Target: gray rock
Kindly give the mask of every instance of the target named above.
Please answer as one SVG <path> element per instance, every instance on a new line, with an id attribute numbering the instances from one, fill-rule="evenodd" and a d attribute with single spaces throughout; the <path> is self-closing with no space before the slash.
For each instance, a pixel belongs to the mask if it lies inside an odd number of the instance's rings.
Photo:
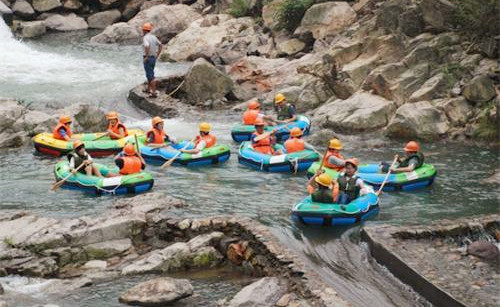
<path id="1" fill-rule="evenodd" d="M 485 102 L 490 100 L 496 96 L 496 92 L 492 80 L 488 77 L 484 75 L 480 75 L 473 78 L 464 88 L 462 93 L 465 98 L 470 101 L 476 103 L 480 103 Z"/>
<path id="2" fill-rule="evenodd" d="M 21 130 L 25 131 L 28 136 L 33 136 L 37 134 L 42 132 L 49 131 L 57 124 L 57 118 L 48 114 L 38 111 L 34 110 L 32 111 L 28 111 L 20 118 L 16 122 L 13 127 L 14 129 Z"/>
<path id="3" fill-rule="evenodd" d="M 386 135 L 390 137 L 403 138 L 410 138 L 415 137 L 432 140 L 438 138 L 449 130 L 449 123 L 444 113 L 433 106 L 427 101 L 420 101 L 422 102 L 410 103 L 405 104 L 398 108 L 386 129 Z"/>
<path id="4" fill-rule="evenodd" d="M 186 93 L 188 101 L 193 104 L 211 99 L 213 100 L 224 98 L 227 94 L 231 92 L 234 86 L 230 77 L 216 68 L 203 58 L 198 58 L 193 64 L 185 79 L 185 83 L 182 87 Z"/>
<path id="5" fill-rule="evenodd" d="M 458 98 L 444 99 L 436 101 L 436 107 L 444 111 L 448 119 L 452 125 L 457 126 L 461 126 L 465 125 L 472 116 L 473 116 L 474 110 L 471 104 L 463 97 L 456 97 Z"/>
<path id="6" fill-rule="evenodd" d="M 93 132 L 104 131 L 107 125 L 107 121 L 105 117 L 105 112 L 97 107 L 93 105 L 85 104 L 74 104 L 64 109 L 63 114 L 71 114 L 76 121 L 74 124 L 75 129 L 78 130 Z"/>
<path id="7" fill-rule="evenodd" d="M 24 38 L 34 38 L 42 35 L 46 33 L 46 26 L 44 22 L 45 21 L 30 21 L 26 22 L 22 22 L 20 25 L 21 31 L 21 36 Z"/>
<path id="8" fill-rule="evenodd" d="M 493 175 L 481 181 L 482 183 L 487 184 L 494 184 L 499 185 L 500 183 L 500 169 L 497 169 Z"/>
<path id="9" fill-rule="evenodd" d="M 57 220 L 51 218 L 32 216 L 34 215 L 26 215 L 19 217 L 0 221 L 0 240 L 2 241 L 6 239 L 10 240 L 16 245 L 24 242 L 37 233 L 57 223 Z"/>
<path id="10" fill-rule="evenodd" d="M 424 30 L 425 26 L 421 10 L 417 5 L 409 7 L 403 12 L 399 15 L 398 20 L 398 25 L 400 30 L 405 34 L 411 37 L 414 37 L 425 31 Z"/>
<path id="11" fill-rule="evenodd" d="M 35 15 L 35 11 L 31 5 L 30 4 L 30 3 L 24 0 L 16 0 L 16 1 L 12 7 L 12 10 L 14 14 L 23 18 L 31 18 Z"/>
<path id="12" fill-rule="evenodd" d="M 286 292 L 286 286 L 276 277 L 265 277 L 245 287 L 234 296 L 232 300 L 228 304 L 228 306 L 235 307 L 269 307 L 274 306 L 278 301 Z"/>
<path id="13" fill-rule="evenodd" d="M 108 8 L 115 5 L 115 4 L 119 4 L 120 0 L 99 0 L 99 2 L 102 6 L 104 8 Z"/>
<path id="14" fill-rule="evenodd" d="M 408 101 L 413 102 L 427 100 L 431 100 L 445 96 L 446 92 L 446 88 L 450 86 L 447 81 L 443 73 L 439 73 L 428 80 L 422 85 L 420 89 L 411 94 Z"/>
<path id="15" fill-rule="evenodd" d="M 289 56 L 294 55 L 303 50 L 306 46 L 306 44 L 302 41 L 298 39 L 294 38 L 291 39 L 287 40 L 286 40 L 278 44 L 276 47 L 278 54 L 283 54 L 287 56 Z"/>
<path id="16" fill-rule="evenodd" d="M 24 276 L 43 277 L 51 277 L 56 275 L 59 269 L 55 260 L 49 257 L 43 257 L 45 258 L 40 258 L 32 260 L 22 264 L 18 267 L 10 268 L 14 270 L 19 274 Z"/>
<path id="17" fill-rule="evenodd" d="M 119 301 L 125 304 L 143 306 L 162 306 L 192 295 L 193 293 L 193 287 L 187 279 L 177 279 L 166 277 L 160 277 L 138 284 L 120 296 Z"/>
<path id="18" fill-rule="evenodd" d="M 102 270 L 106 269 L 107 265 L 107 262 L 102 260 L 93 260 L 86 262 L 83 266 L 83 268 L 88 269 L 95 269 Z"/>
<path id="19" fill-rule="evenodd" d="M 387 100 L 381 97 L 364 92 L 358 92 L 347 100 L 335 99 L 328 101 L 314 112 L 314 120 L 320 127 L 337 129 L 342 132 L 353 133 L 381 128 L 387 125 L 390 118 L 396 109 L 394 102 Z"/>
<path id="20" fill-rule="evenodd" d="M 277 14 L 281 4 L 285 1 L 283 0 L 274 0 L 276 1 L 271 1 L 265 4 L 262 8 L 262 17 L 264 26 L 265 26 L 273 30 L 276 30 L 278 26 L 278 21 Z"/>
<path id="21" fill-rule="evenodd" d="M 0 284 L 0 295 L 4 294 L 4 289 L 1 283 Z"/>
<path id="22" fill-rule="evenodd" d="M 476 241 L 472 243 L 467 247 L 467 252 L 469 255 L 473 255 L 483 259 L 492 260 L 498 259 L 500 257 L 500 253 L 498 247 L 494 244 L 490 242 L 486 241 Z"/>
<path id="23" fill-rule="evenodd" d="M 124 8 L 122 14 L 123 20 L 127 21 L 133 18 L 140 10 L 141 5 L 145 3 L 148 0 L 132 0 L 127 3 Z"/>
<path id="24" fill-rule="evenodd" d="M 133 44 L 137 44 L 141 42 L 141 33 L 140 29 L 129 24 L 125 22 L 119 22 L 105 28 L 105 30 L 99 34 L 91 38 L 90 42 L 97 43 L 107 44 L 112 43 Z"/>
<path id="25" fill-rule="evenodd" d="M 103 29 L 119 20 L 121 16 L 121 12 L 117 9 L 113 9 L 113 10 L 104 11 L 96 13 L 88 17 L 87 21 L 88 23 L 89 28 L 101 28 Z"/>
<path id="26" fill-rule="evenodd" d="M 60 0 L 33 0 L 32 3 L 34 9 L 39 12 L 46 12 L 51 10 L 62 6 Z"/>
<path id="27" fill-rule="evenodd" d="M 120 255 L 126 252 L 132 247 L 132 243 L 130 239 L 126 238 L 127 239 L 116 240 L 96 243 L 85 246 L 83 248 L 87 255 L 89 259 L 107 259 L 113 256 Z"/>
<path id="28" fill-rule="evenodd" d="M 420 4 L 421 9 L 423 18 L 427 26 L 431 29 L 437 31 L 444 31 L 452 29 L 451 24 L 450 24 L 454 17 L 455 12 L 456 8 L 454 4 L 447 0 L 423 0 Z"/>
<path id="29" fill-rule="evenodd" d="M 88 28 L 87 22 L 82 18 L 73 13 L 68 14 L 64 16 L 64 15 L 55 14 L 50 16 L 44 20 L 46 27 L 51 30 L 60 31 L 67 31 L 84 30 Z"/>
<path id="30" fill-rule="evenodd" d="M 83 6 L 81 2 L 77 0 L 66 0 L 64 3 L 63 7 L 68 10 L 77 10 L 81 8 Z"/>

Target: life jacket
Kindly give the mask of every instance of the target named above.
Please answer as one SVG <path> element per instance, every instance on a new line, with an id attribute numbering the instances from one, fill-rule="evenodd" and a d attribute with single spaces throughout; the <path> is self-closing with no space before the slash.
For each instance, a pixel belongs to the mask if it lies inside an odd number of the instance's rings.
<path id="1" fill-rule="evenodd" d="M 319 187 L 316 191 L 311 194 L 311 198 L 313 202 L 328 203 L 335 203 L 335 201 L 332 194 L 332 190 L 328 188 Z"/>
<path id="2" fill-rule="evenodd" d="M 255 121 L 258 117 L 259 111 L 257 110 L 248 110 L 243 113 L 243 123 L 246 125 L 254 125 L 255 123 Z"/>
<path id="3" fill-rule="evenodd" d="M 338 177 L 337 181 L 338 179 L 339 188 L 340 192 L 343 192 L 348 195 L 348 196 L 351 202 L 352 201 L 358 197 L 359 197 L 360 192 L 360 188 L 356 185 L 356 181 L 358 177 L 355 175 L 348 179 L 346 175 L 342 174 Z"/>
<path id="4" fill-rule="evenodd" d="M 66 124 L 59 123 L 53 130 L 53 138 L 61 140 L 65 140 L 63 136 L 59 132 L 60 128 L 64 128 L 68 137 L 72 137 L 72 133 L 69 125 L 64 125 Z"/>
<path id="5" fill-rule="evenodd" d="M 422 166 L 424 162 L 424 155 L 420 152 L 416 152 L 416 153 L 411 155 L 407 157 L 404 157 L 399 160 L 399 166 L 397 167 L 405 167 L 409 166 L 409 161 L 414 158 L 416 158 L 418 162 L 417 161 L 417 165 L 415 165 L 415 169 L 416 169 Z"/>
<path id="6" fill-rule="evenodd" d="M 120 128 L 122 128 L 124 132 L 124 137 L 128 136 L 128 133 L 126 128 L 123 124 L 118 121 L 113 127 L 111 124 L 108 124 L 108 125 L 107 129 L 112 131 L 113 132 L 117 134 L 120 134 L 119 131 Z M 115 135 L 110 135 L 110 138 L 114 139 L 118 139 L 118 137 L 113 136 Z"/>
<path id="7" fill-rule="evenodd" d="M 258 141 L 253 141 L 253 136 L 252 139 L 252 146 L 255 151 L 265 154 L 273 154 L 274 150 L 271 145 L 271 137 L 269 134 L 269 136 L 265 138 Z M 251 135 L 256 136 L 257 136 L 261 135 L 256 132 L 255 132 Z"/>
<path id="8" fill-rule="evenodd" d="M 74 160 L 74 165 L 75 169 L 79 167 L 84 161 L 89 159 L 88 153 L 86 153 L 82 156 L 73 151 L 67 155 L 68 161 L 72 161 L 71 160 L 72 157 Z M 79 172 L 85 173 L 84 167 L 83 167 L 79 169 Z"/>
<path id="9" fill-rule="evenodd" d="M 276 108 L 277 116 L 278 120 L 283 120 L 287 119 L 292 118 L 291 111 L 290 113 L 290 108 L 294 108 L 293 104 L 287 103 L 282 107 L 278 107 Z"/>
<path id="10" fill-rule="evenodd" d="M 284 144 L 287 153 L 291 153 L 305 150 L 305 144 L 304 140 L 297 138 L 289 138 Z"/>
<path id="11" fill-rule="evenodd" d="M 338 152 L 327 151 L 329 152 L 325 155 L 323 164 L 324 166 L 337 171 L 341 171 L 344 167 L 333 164 L 329 162 L 329 158 L 332 156 L 334 156 L 341 159 L 344 159 L 344 157 Z"/>
<path id="12" fill-rule="evenodd" d="M 120 158 L 123 160 L 123 166 L 120 170 L 119 174 L 125 175 L 137 173 L 141 172 L 142 168 L 142 164 L 141 159 L 137 156 L 128 156 L 126 155 Z"/>
<path id="13" fill-rule="evenodd" d="M 202 140 L 206 142 L 206 147 L 204 148 L 209 148 L 215 145 L 216 143 L 216 138 L 215 136 L 211 134 L 209 134 L 202 136 L 199 135 L 196 137 L 195 148 Z"/>
<path id="14" fill-rule="evenodd" d="M 164 144 L 166 135 L 166 134 L 162 129 L 161 131 L 155 128 L 153 128 L 147 132 L 148 139 L 151 134 L 153 135 L 153 139 L 152 144 Z"/>

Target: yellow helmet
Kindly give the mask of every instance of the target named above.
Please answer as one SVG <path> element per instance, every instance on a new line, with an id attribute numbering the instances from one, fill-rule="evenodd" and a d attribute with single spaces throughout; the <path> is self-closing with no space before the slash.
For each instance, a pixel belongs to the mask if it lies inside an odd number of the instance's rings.
<path id="1" fill-rule="evenodd" d="M 339 150 L 343 149 L 343 148 L 342 144 L 340 140 L 336 138 L 331 138 L 333 139 L 330 139 L 328 147 L 330 149 L 335 149 Z"/>
<path id="2" fill-rule="evenodd" d="M 326 187 L 330 187 L 332 183 L 332 179 L 328 174 L 324 173 L 316 177 L 315 178 L 315 182 L 321 185 Z"/>
<path id="3" fill-rule="evenodd" d="M 204 132 L 210 132 L 211 128 L 211 125 L 209 123 L 203 122 L 199 124 L 199 131 Z"/>
<path id="4" fill-rule="evenodd" d="M 157 116 L 156 116 L 152 118 L 152 125 L 154 126 L 159 123 L 162 123 L 163 121 L 163 119 L 161 117 Z"/>
<path id="5" fill-rule="evenodd" d="M 114 111 L 112 111 L 108 113 L 107 112 L 106 116 L 108 120 L 114 119 L 118 119 L 118 113 Z"/>
<path id="6" fill-rule="evenodd" d="M 278 93 L 275 97 L 275 102 L 276 104 L 280 104 L 281 102 L 285 101 L 286 98 L 285 98 L 284 94 L 280 93 Z"/>

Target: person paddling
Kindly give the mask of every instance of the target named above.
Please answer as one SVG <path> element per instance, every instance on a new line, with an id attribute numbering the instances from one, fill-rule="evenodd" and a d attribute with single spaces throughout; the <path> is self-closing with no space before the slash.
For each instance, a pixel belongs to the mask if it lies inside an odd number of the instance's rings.
<path id="1" fill-rule="evenodd" d="M 125 145 L 122 153 L 121 153 L 115 157 L 115 163 L 120 169 L 119 173 L 122 175 L 127 175 L 141 172 L 145 167 L 146 163 L 140 155 L 136 153 L 135 144 L 129 143 Z"/>
<path id="2" fill-rule="evenodd" d="M 162 45 L 158 38 L 151 33 L 153 27 L 152 23 L 148 22 L 142 26 L 143 36 L 143 58 L 144 68 L 148 84 L 146 92 L 148 92 L 150 98 L 157 98 L 156 83 L 154 72 L 156 61 L 160 54 L 162 50 Z"/>
<path id="3" fill-rule="evenodd" d="M 264 132 L 265 123 L 263 119 L 257 118 L 255 122 L 254 126 L 256 130 L 251 137 L 252 146 L 255 151 L 265 154 L 272 155 L 279 155 L 283 153 L 279 150 L 275 151 L 272 145 L 273 142 L 271 137 L 276 131 L 274 130 L 269 133 Z"/>
<path id="4" fill-rule="evenodd" d="M 340 140 L 336 138 L 333 138 L 329 140 L 328 147 L 328 152 L 325 154 L 323 163 L 324 167 L 326 167 L 332 169 L 336 171 L 342 171 L 345 165 L 345 161 L 344 157 L 340 154 L 340 150 L 344 149 Z"/>
<path id="5" fill-rule="evenodd" d="M 126 127 L 120 122 L 118 117 L 118 113 L 114 111 L 112 111 L 108 113 L 107 112 L 106 117 L 108 121 L 107 131 L 107 135 L 109 135 L 111 139 L 119 139 L 128 136 L 128 133 Z"/>
<path id="6" fill-rule="evenodd" d="M 176 143 L 176 139 L 168 135 L 164 131 L 164 120 L 160 117 L 156 116 L 152 118 L 152 129 L 148 131 L 146 135 L 147 137 L 146 144 L 152 147 L 164 147 L 168 145 L 165 143 Z"/>
<path id="7" fill-rule="evenodd" d="M 265 119 L 266 117 L 262 112 L 261 114 L 260 103 L 257 101 L 252 101 L 248 103 L 247 110 L 243 113 L 242 120 L 245 125 L 254 125 L 256 120 L 259 118 L 261 119 Z"/>
<path id="8" fill-rule="evenodd" d="M 312 202 L 329 203 L 336 203 L 338 198 L 339 192 L 339 187 L 337 182 L 333 180 L 329 175 L 324 173 L 324 170 L 319 169 L 310 179 L 307 183 L 307 191 L 311 196 Z"/>
<path id="9" fill-rule="evenodd" d="M 71 123 L 72 123 L 71 117 L 66 115 L 62 115 L 59 119 L 59 121 L 55 128 L 53 130 L 53 138 L 60 140 L 71 141 L 72 139 Z"/>
<path id="10" fill-rule="evenodd" d="M 297 127 L 295 127 L 290 130 L 290 137 L 284 144 L 287 153 L 290 153 L 302 151 L 306 149 L 315 150 L 312 146 L 308 144 L 302 139 L 303 133 L 301 129 Z"/>
<path id="11" fill-rule="evenodd" d="M 339 198 L 338 203 L 343 204 L 347 204 L 351 202 L 360 196 L 360 192 L 365 189 L 365 185 L 362 179 L 355 175 L 358 167 L 358 163 L 357 159 L 354 158 L 345 160 L 345 170 L 337 179 L 339 187 Z"/>
<path id="12" fill-rule="evenodd" d="M 391 168 L 389 163 L 383 162 L 380 165 L 381 172 L 387 173 L 390 168 L 392 173 L 411 172 L 418 168 L 422 166 L 424 162 L 424 156 L 420 149 L 420 145 L 415 141 L 409 141 L 404 148 L 405 155 L 401 159 L 398 154 L 395 157 L 397 165 Z"/>
<path id="13" fill-rule="evenodd" d="M 204 149 L 212 147 L 216 145 L 216 137 L 212 134 L 210 133 L 211 129 L 211 125 L 209 123 L 203 122 L 199 124 L 199 134 L 196 138 L 195 143 L 195 148 L 193 149 L 180 149 L 180 151 L 184 153 L 197 154 Z"/>
<path id="14" fill-rule="evenodd" d="M 277 114 L 277 119 L 273 119 L 272 121 L 276 123 L 289 123 L 295 121 L 297 118 L 295 107 L 293 104 L 287 102 L 286 99 L 285 95 L 281 93 L 278 93 L 275 97 L 275 107 Z"/>
<path id="15" fill-rule="evenodd" d="M 74 149 L 68 156 L 70 170 L 72 174 L 76 174 L 78 168 L 78 172 L 91 176 L 93 175 L 99 177 L 103 177 L 98 168 L 94 164 L 93 166 L 93 161 L 90 155 L 85 151 L 84 143 L 79 140 L 73 142 Z M 85 164 L 84 167 L 79 168 L 81 164 Z"/>

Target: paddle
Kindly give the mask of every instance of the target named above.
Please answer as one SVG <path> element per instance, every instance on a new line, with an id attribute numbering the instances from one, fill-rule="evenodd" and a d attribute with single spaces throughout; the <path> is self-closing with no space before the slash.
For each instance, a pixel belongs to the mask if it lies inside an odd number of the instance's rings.
<path id="1" fill-rule="evenodd" d="M 381 185 L 379 189 L 375 194 L 378 196 L 381 192 L 388 179 L 389 176 L 392 170 L 391 169 L 395 164 L 397 161 L 398 157 L 396 156 L 393 161 L 384 179 L 384 180 Z"/>
<path id="2" fill-rule="evenodd" d="M 139 147 L 137 136 L 137 134 L 134 134 L 134 138 L 135 142 L 136 150 L 138 157 L 143 161 L 141 162 L 145 164 L 145 162 L 143 158 L 142 157 Z"/>
<path id="3" fill-rule="evenodd" d="M 291 130 L 287 127 L 291 124 L 293 124 L 293 122 L 288 124 L 283 127 L 281 127 L 277 129 L 273 129 L 272 131 L 263 133 L 264 134 L 259 135 L 255 137 L 254 141 L 259 141 L 265 138 L 279 130 L 282 129 Z"/>
<path id="4" fill-rule="evenodd" d="M 170 167 L 174 161 L 182 152 L 180 149 L 179 152 L 170 159 L 166 161 L 163 165 L 161 165 L 160 169 L 162 169 Z M 190 144 L 191 143 L 197 138 L 195 137 L 186 144 L 182 149 L 186 149 Z"/>
<path id="5" fill-rule="evenodd" d="M 51 190 L 54 191 L 58 189 L 66 180 L 70 178 L 73 174 L 71 171 L 70 174 L 64 178 L 57 182 L 52 185 Z M 77 171 L 82 168 L 82 167 L 86 165 L 85 163 L 82 163 L 74 170 Z"/>
<path id="6" fill-rule="evenodd" d="M 96 141 L 104 137 L 110 135 L 107 133 L 102 134 L 101 136 L 97 137 L 91 141 Z"/>

